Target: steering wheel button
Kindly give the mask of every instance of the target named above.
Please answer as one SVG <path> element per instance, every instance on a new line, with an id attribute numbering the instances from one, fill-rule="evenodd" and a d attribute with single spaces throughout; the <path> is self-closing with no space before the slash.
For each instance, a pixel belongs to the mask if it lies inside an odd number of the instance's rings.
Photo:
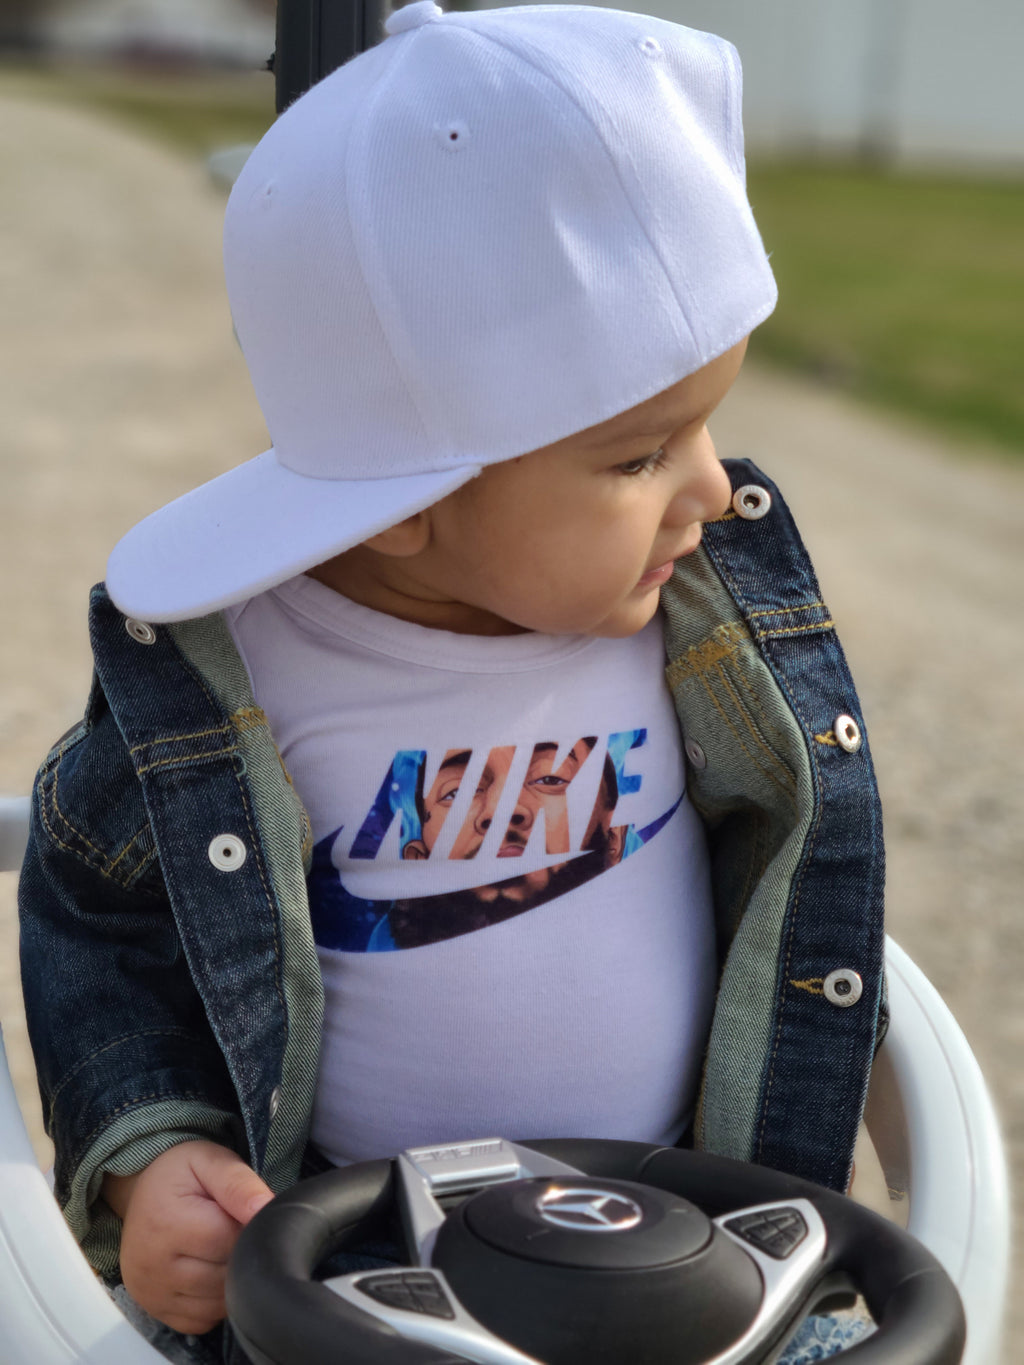
<path id="1" fill-rule="evenodd" d="M 386 1273 L 361 1279 L 357 1284 L 361 1291 L 381 1304 L 406 1311 L 417 1312 L 421 1310 L 410 1288 L 404 1284 L 402 1275 Z"/>
<path id="2" fill-rule="evenodd" d="M 385 1306 L 423 1315 L 453 1320 L 455 1315 L 451 1305 L 435 1277 L 428 1272 L 390 1272 L 361 1278 L 358 1282 L 358 1289 Z"/>
<path id="3" fill-rule="evenodd" d="M 414 1272 L 403 1276 L 404 1281 L 417 1303 L 418 1311 L 433 1317 L 454 1320 L 455 1313 L 448 1299 L 434 1275 Z"/>
<path id="4" fill-rule="evenodd" d="M 798 1210 L 791 1208 L 779 1208 L 759 1211 L 737 1217 L 726 1222 L 725 1227 L 775 1259 L 786 1259 L 808 1234 L 807 1225 Z"/>

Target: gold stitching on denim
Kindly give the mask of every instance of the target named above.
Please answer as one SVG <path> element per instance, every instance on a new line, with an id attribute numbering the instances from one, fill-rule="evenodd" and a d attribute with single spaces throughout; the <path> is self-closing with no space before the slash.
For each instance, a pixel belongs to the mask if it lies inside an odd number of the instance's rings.
<path id="1" fill-rule="evenodd" d="M 163 759 L 137 767 L 136 772 L 139 777 L 156 769 L 169 766 L 180 766 L 197 762 L 210 758 L 219 758 L 232 755 L 238 752 L 237 746 L 231 745 L 218 749 L 187 753 L 187 754 Z"/>
<path id="2" fill-rule="evenodd" d="M 245 785 L 235 776 L 244 809 L 252 847 L 256 853 L 255 864 L 271 916 L 275 957 L 275 984 L 287 1029 L 288 1011 L 281 975 L 281 958 L 280 939 L 276 905 L 266 880 L 259 840 L 253 823 L 251 807 Z"/>
<path id="3" fill-rule="evenodd" d="M 134 837 L 114 862 L 110 861 L 108 855 L 78 830 L 61 810 L 57 802 L 56 786 L 59 768 L 59 754 L 51 771 L 52 779 L 48 786 L 41 783 L 37 806 L 43 826 L 52 842 L 71 855 L 84 861 L 101 875 L 121 885 L 127 885 L 155 855 L 155 850 L 143 856 L 123 881 L 112 876 L 112 870 L 139 836 Z M 70 833 L 95 855 L 95 861 L 90 860 L 80 847 L 76 847 L 61 838 L 48 815 L 48 805 Z M 138 833 L 144 833 L 146 826 Z"/>
<path id="4" fill-rule="evenodd" d="M 718 518 L 708 519 L 703 523 L 706 525 L 714 525 L 729 521 L 737 518 L 738 514 L 731 508 Z"/>
<path id="5" fill-rule="evenodd" d="M 155 845 L 142 855 L 138 861 L 124 874 L 122 883 L 126 889 L 134 889 L 133 884 L 146 868 L 157 860 L 158 855 Z M 145 888 L 141 888 L 151 895 L 159 896 L 160 892 Z"/>
<path id="6" fill-rule="evenodd" d="M 184 1040 L 195 1039 L 195 1035 L 182 1028 L 153 1028 L 120 1035 L 97 1048 L 79 1060 L 76 1064 L 61 1080 L 52 1093 L 50 1108 L 51 1117 L 58 1097 L 67 1084 L 86 1067 L 107 1051 L 138 1038 L 161 1036 L 180 1038 Z"/>
<path id="7" fill-rule="evenodd" d="M 824 978 L 810 978 L 802 981 L 796 980 L 790 980 L 788 984 L 794 988 L 802 990 L 814 995 L 824 995 L 823 988 Z"/>
<path id="8" fill-rule="evenodd" d="M 813 860 L 814 848 L 823 813 L 824 804 L 822 788 L 822 777 L 817 765 L 812 761 L 810 765 L 812 781 L 817 791 L 817 801 L 813 819 L 810 823 L 804 845 L 804 859 L 795 885 L 792 892 L 792 911 L 788 938 L 785 952 L 784 975 L 789 980 L 790 965 L 792 958 L 797 916 L 799 912 L 803 882 L 808 868 Z M 774 1071 L 781 1043 L 785 1002 L 783 998 L 778 1013 L 778 1018 L 765 1089 L 761 1123 L 758 1136 L 758 1154 L 763 1150 L 764 1137 L 768 1114 L 768 1102 L 774 1082 Z M 809 728 L 799 705 L 789 688 L 784 685 L 784 691 L 795 714 L 806 732 Z"/>
<path id="9" fill-rule="evenodd" d="M 737 744 L 752 765 L 768 779 L 777 785 L 786 797 L 792 800 L 791 795 L 770 768 L 765 768 L 744 742 L 742 735 L 727 713 L 710 685 L 707 675 L 702 675 L 701 680 L 713 705 L 718 712 L 723 722 L 732 734 Z"/>
<path id="10" fill-rule="evenodd" d="M 838 741 L 835 736 L 834 731 L 831 729 L 823 733 L 818 733 L 814 735 L 814 739 L 821 744 L 833 747 L 838 747 Z"/>
<path id="11" fill-rule="evenodd" d="M 267 726 L 268 722 L 266 714 L 260 707 L 244 707 L 233 713 L 230 719 L 233 727 L 240 732 L 245 732 L 254 729 Z"/>
<path id="12" fill-rule="evenodd" d="M 108 872 L 112 874 L 114 870 L 146 830 L 149 826 L 143 825 L 136 834 L 125 846 L 117 857 L 108 865 Z M 142 861 L 145 861 L 145 854 Z"/>
<path id="13" fill-rule="evenodd" d="M 827 610 L 826 604 L 820 600 L 815 602 L 787 608 L 757 610 L 749 613 L 750 617 L 757 617 L 783 615 L 788 615 L 800 612 L 821 609 Z"/>
<path id="14" fill-rule="evenodd" d="M 168 744 L 175 744 L 219 734 L 226 735 L 230 728 L 229 724 L 220 726 L 196 732 L 159 737 L 134 746 L 129 749 L 129 753 L 134 755 L 142 750 Z"/>
<path id="15" fill-rule="evenodd" d="M 753 766 L 778 788 L 791 804 L 794 804 L 794 787 L 789 786 L 777 775 L 778 758 L 763 739 L 746 710 L 742 705 L 722 666 L 718 665 L 715 669 L 722 687 L 733 698 L 739 713 L 743 718 L 747 729 L 759 748 L 768 756 L 769 762 L 760 761 L 744 742 L 739 730 L 728 717 L 724 708 L 719 702 L 711 688 L 706 688 L 713 703 L 742 750 Z"/>
<path id="16" fill-rule="evenodd" d="M 778 628 L 765 630 L 755 627 L 755 633 L 758 639 L 774 638 L 812 631 L 823 631 L 835 628 L 835 622 L 830 618 L 807 625 L 784 628 Z"/>
<path id="17" fill-rule="evenodd" d="M 689 647 L 684 653 L 668 664 L 665 675 L 672 687 L 687 677 L 704 673 L 724 659 L 732 656 L 750 636 L 741 622 L 730 622 L 716 629 L 714 633 L 700 644 Z"/>
<path id="18" fill-rule="evenodd" d="M 751 712 L 757 709 L 763 709 L 760 702 L 758 692 L 742 667 L 736 666 L 735 675 L 743 685 L 750 700 L 746 709 Z M 797 774 L 781 754 L 771 750 L 776 762 L 788 775 L 791 784 L 787 790 L 791 805 L 795 810 L 798 785 Z"/>
<path id="19" fill-rule="evenodd" d="M 106 862 L 106 855 L 74 826 L 61 811 L 57 799 L 57 786 L 59 771 L 59 758 L 53 769 L 49 795 L 52 803 L 52 810 L 60 819 L 64 826 L 100 859 L 102 864 Z M 76 856 L 81 856 L 81 851 L 74 848 L 59 837 L 47 818 L 46 811 L 46 802 L 47 792 L 43 791 L 38 804 L 42 821 L 52 839 L 62 848 Z"/>
<path id="20" fill-rule="evenodd" d="M 749 730 L 759 747 L 767 757 L 770 766 L 765 772 L 781 789 L 789 798 L 791 805 L 795 803 L 796 780 L 794 775 L 778 753 L 773 749 L 757 724 L 749 708 L 743 701 L 736 689 L 733 679 L 719 665 L 718 672 L 724 687 L 732 697 L 737 711 L 743 716 Z M 780 768 L 790 780 L 787 782 L 777 775 Z M 737 668 L 737 672 L 742 676 L 742 670 Z"/>

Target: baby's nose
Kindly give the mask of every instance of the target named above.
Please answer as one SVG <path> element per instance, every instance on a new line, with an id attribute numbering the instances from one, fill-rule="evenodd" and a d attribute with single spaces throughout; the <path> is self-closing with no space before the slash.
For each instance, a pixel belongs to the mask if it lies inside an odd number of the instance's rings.
<path id="1" fill-rule="evenodd" d="M 728 474 L 719 459 L 709 432 L 705 427 L 688 468 L 688 475 L 672 504 L 669 515 L 675 524 L 683 525 L 714 520 L 724 515 L 731 503 L 732 491 Z"/>

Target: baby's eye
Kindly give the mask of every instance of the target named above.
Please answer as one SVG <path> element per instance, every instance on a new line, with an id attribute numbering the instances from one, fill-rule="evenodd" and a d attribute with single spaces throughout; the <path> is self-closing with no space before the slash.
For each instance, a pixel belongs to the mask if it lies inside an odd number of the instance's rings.
<path id="1" fill-rule="evenodd" d="M 617 471 L 625 475 L 632 476 L 655 471 L 665 463 L 665 451 L 660 446 L 657 450 L 648 455 L 625 462 L 616 466 Z"/>

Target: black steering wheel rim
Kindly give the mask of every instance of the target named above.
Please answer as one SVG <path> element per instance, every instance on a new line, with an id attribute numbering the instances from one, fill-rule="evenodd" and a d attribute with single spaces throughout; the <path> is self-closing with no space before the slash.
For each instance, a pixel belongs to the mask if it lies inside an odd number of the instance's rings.
<path id="1" fill-rule="evenodd" d="M 629 1181 L 688 1200 L 713 1220 L 762 1204 L 807 1201 L 820 1216 L 828 1235 L 818 1285 L 844 1277 L 862 1294 L 878 1326 L 877 1332 L 847 1349 L 841 1357 L 855 1365 L 958 1365 L 966 1338 L 963 1310 L 955 1287 L 933 1255 L 900 1228 L 845 1197 L 789 1175 L 711 1155 L 632 1142 L 562 1139 L 525 1142 L 522 1147 L 597 1180 Z M 329 1172 L 297 1185 L 267 1205 L 242 1233 L 229 1269 L 227 1296 L 229 1315 L 243 1347 L 257 1365 L 423 1365 L 460 1365 L 467 1357 L 428 1343 L 412 1340 L 345 1304 L 340 1309 L 336 1293 L 313 1278 L 318 1265 L 337 1252 L 387 1234 L 394 1222 L 397 1182 L 395 1161 L 376 1161 Z M 778 1337 L 765 1352 L 742 1357 L 751 1364 L 772 1358 Z"/>

